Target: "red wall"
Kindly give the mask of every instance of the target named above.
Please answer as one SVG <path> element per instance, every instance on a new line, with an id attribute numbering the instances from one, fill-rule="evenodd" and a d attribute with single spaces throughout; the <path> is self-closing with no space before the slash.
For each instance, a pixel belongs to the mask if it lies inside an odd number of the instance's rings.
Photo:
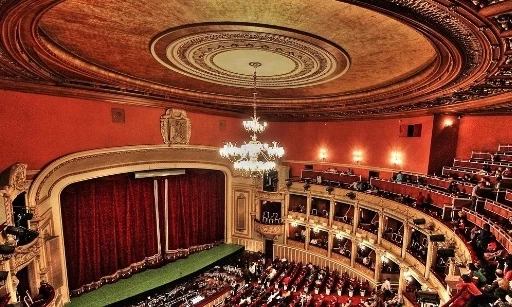
<path id="1" fill-rule="evenodd" d="M 0 90 L 0 128 L 2 132 L 2 153 L 0 157 L 0 171 L 17 162 L 28 163 L 29 169 L 40 169 L 49 162 L 70 153 L 91 149 L 129 145 L 164 144 L 160 132 L 160 118 L 165 109 L 110 103 L 97 101 L 40 95 Z M 433 116 L 399 119 L 333 122 L 280 122 L 270 123 L 268 128 L 259 138 L 263 141 L 279 141 L 286 149 L 284 160 L 319 162 L 319 149 L 324 148 L 327 152 L 326 162 L 346 164 L 352 164 L 352 152 L 360 149 L 363 153 L 362 166 L 386 168 L 395 168 L 390 161 L 390 155 L 393 150 L 403 152 L 403 164 L 396 168 L 413 172 L 426 173 L 428 169 L 431 147 L 433 124 Z M 456 157 L 468 158 L 472 150 L 496 151 L 498 144 L 512 143 L 512 116 L 466 116 L 461 119 L 456 153 Z M 191 144 L 220 147 L 226 141 L 240 142 L 249 139 L 249 135 L 242 130 L 241 119 L 187 112 L 192 124 Z M 399 124 L 417 124 L 422 123 L 422 136 L 418 138 L 409 138 L 399 137 Z M 126 120 L 124 124 L 111 123 L 111 111 L 112 107 L 124 109 Z M 225 130 L 221 129 L 218 123 L 225 120 Z"/>
<path id="2" fill-rule="evenodd" d="M 457 151 L 456 154 L 457 158 L 461 158 L 466 159 L 470 157 L 472 151 L 489 151 L 494 152 L 498 150 L 498 145 L 503 144 L 512 144 L 512 116 L 463 116 L 460 121 L 460 125 Z"/>
<path id="3" fill-rule="evenodd" d="M 399 119 L 333 122 L 311 122 L 301 123 L 291 122 L 270 123 L 265 133 L 261 136 L 262 140 L 271 141 L 270 136 L 281 143 L 285 148 L 284 160 L 315 161 L 320 161 L 319 156 L 320 149 L 324 148 L 327 152 L 326 162 L 348 164 L 353 163 L 353 150 L 361 150 L 363 155 L 361 165 L 385 168 L 396 168 L 391 162 L 391 151 L 398 151 L 402 153 L 403 161 L 402 165 L 397 167 L 408 171 L 426 173 L 428 166 L 433 123 L 432 116 Z M 421 137 L 399 137 L 399 130 L 400 124 L 418 124 L 422 123 L 422 130 Z M 292 170 L 292 175 L 297 175 L 296 170 Z"/>
<path id="4" fill-rule="evenodd" d="M 2 132 L 2 153 L 0 157 L 0 171 L 17 162 L 28 163 L 28 169 L 40 169 L 46 164 L 55 159 L 70 153 L 91 149 L 131 145 L 164 144 L 160 131 L 160 116 L 166 111 L 162 108 L 155 108 L 111 103 L 87 100 L 24 93 L 0 90 L 0 128 Z M 239 141 L 245 138 L 241 125 L 240 119 L 186 112 L 192 123 L 191 144 L 221 147 L 224 141 Z M 111 108 L 121 108 L 125 110 L 125 123 L 112 123 L 111 116 Z M 226 125 L 225 131 L 219 128 L 219 120 L 225 120 Z"/>

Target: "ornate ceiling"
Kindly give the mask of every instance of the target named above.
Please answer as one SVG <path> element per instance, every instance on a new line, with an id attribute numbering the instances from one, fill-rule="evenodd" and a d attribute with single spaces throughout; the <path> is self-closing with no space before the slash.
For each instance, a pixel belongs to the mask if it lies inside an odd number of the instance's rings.
<path id="1" fill-rule="evenodd" d="M 251 110 L 254 72 L 249 62 L 263 63 L 257 70 L 258 114 L 270 120 L 340 120 L 422 115 L 436 113 L 510 113 L 512 98 L 512 0 L 330 0 L 236 1 L 232 0 L 102 1 L 74 0 L 0 0 L 1 35 L 0 50 L 0 88 L 143 105 L 178 106 L 191 110 L 233 116 L 246 116 Z"/>

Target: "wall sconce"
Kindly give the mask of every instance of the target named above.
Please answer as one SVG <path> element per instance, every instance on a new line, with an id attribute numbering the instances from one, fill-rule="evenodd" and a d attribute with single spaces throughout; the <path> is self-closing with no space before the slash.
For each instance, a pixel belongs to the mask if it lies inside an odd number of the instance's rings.
<path id="1" fill-rule="evenodd" d="M 340 233 L 337 233 L 336 236 L 336 238 L 341 240 L 343 237 L 344 236 Z"/>
<path id="2" fill-rule="evenodd" d="M 384 263 L 388 263 L 389 259 L 384 255 L 381 256 L 381 261 Z"/>
<path id="3" fill-rule="evenodd" d="M 444 120 L 444 126 L 445 128 L 450 127 L 454 126 L 453 125 L 453 120 L 450 118 L 448 118 Z"/>
<path id="4" fill-rule="evenodd" d="M 295 221 L 294 220 L 291 224 L 292 227 L 297 227 L 298 225 L 299 224 Z"/>
<path id="5" fill-rule="evenodd" d="M 391 155 L 391 161 L 392 163 L 395 167 L 401 165 L 402 163 L 402 153 L 398 152 L 392 152 Z"/>
<path id="6" fill-rule="evenodd" d="M 315 233 L 319 233 L 320 230 L 318 226 L 316 226 L 313 228 L 313 232 Z"/>
<path id="7" fill-rule="evenodd" d="M 326 162 L 325 161 L 327 157 L 327 150 L 322 148 L 321 150 L 320 148 L 319 157 L 322 162 Z"/>
<path id="8" fill-rule="evenodd" d="M 353 159 L 354 163 L 359 164 L 361 162 L 362 158 L 362 151 L 358 150 L 357 150 L 353 152 Z"/>

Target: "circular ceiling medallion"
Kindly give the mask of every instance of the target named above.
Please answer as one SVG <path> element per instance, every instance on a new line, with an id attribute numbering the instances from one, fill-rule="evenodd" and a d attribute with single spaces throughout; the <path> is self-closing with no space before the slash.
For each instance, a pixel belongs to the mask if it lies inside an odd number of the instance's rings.
<path id="1" fill-rule="evenodd" d="M 154 58 L 165 67 L 190 77 L 223 85 L 242 87 L 253 87 L 253 69 L 248 63 L 253 62 L 259 62 L 263 65 L 258 68 L 258 87 L 267 88 L 293 88 L 310 86 L 330 81 L 343 75 L 348 69 L 350 65 L 349 57 L 342 48 L 324 39 L 309 34 L 288 29 L 257 25 L 237 24 L 193 24 L 164 32 L 153 39 L 151 45 L 151 51 Z"/>

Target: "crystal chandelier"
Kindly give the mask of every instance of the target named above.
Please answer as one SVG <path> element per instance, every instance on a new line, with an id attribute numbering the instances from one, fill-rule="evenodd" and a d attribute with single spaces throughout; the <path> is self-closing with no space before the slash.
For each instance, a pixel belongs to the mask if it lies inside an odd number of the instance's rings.
<path id="1" fill-rule="evenodd" d="M 276 169 L 276 160 L 280 158 L 284 155 L 284 149 L 275 141 L 270 145 L 266 143 L 261 143 L 257 138 L 257 134 L 262 133 L 267 126 L 266 122 L 260 123 L 256 113 L 256 69 L 262 65 L 258 62 L 251 62 L 248 64 L 254 68 L 253 80 L 254 84 L 253 99 L 253 117 L 249 120 L 243 121 L 243 128 L 251 134 L 251 140 L 239 146 L 230 142 L 226 143 L 220 150 L 220 156 L 227 158 L 233 163 L 235 170 L 240 171 L 245 176 L 255 177 Z"/>

